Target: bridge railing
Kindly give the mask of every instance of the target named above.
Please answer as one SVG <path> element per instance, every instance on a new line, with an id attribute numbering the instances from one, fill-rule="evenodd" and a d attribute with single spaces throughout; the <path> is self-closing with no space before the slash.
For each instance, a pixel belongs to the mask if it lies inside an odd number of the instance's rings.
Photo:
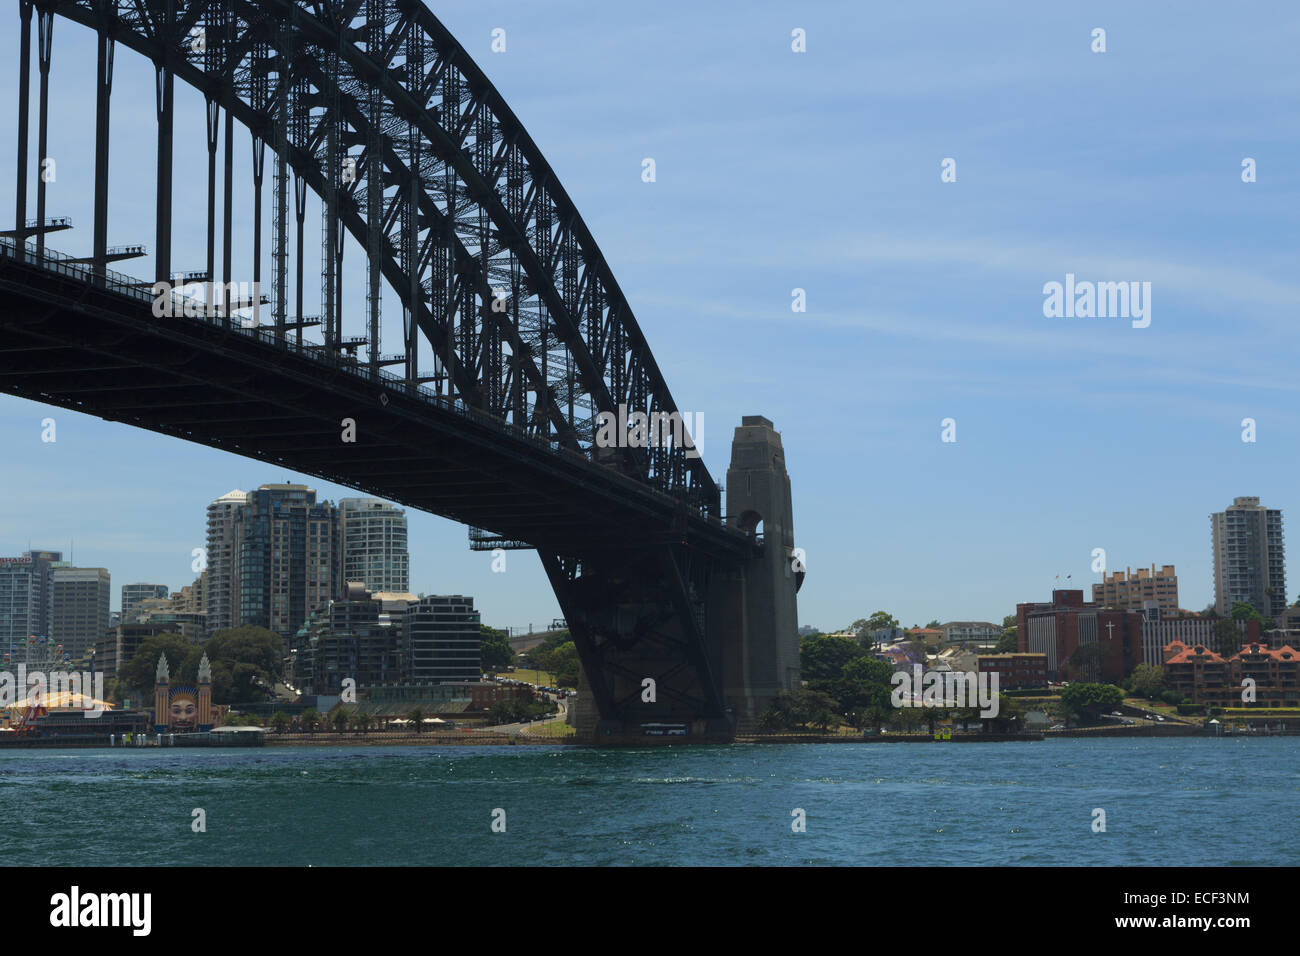
<path id="1" fill-rule="evenodd" d="M 254 338 L 269 346 L 309 357 L 355 377 L 376 382 L 447 412 L 525 441 L 587 467 L 599 467 L 587 453 L 562 445 L 558 441 L 531 434 L 515 422 L 508 422 L 464 403 L 461 399 L 437 394 L 386 369 L 331 352 L 319 343 L 298 344 L 276 331 L 274 325 L 245 325 L 243 318 L 226 316 L 209 308 L 203 300 L 177 290 L 185 287 L 182 282 L 169 293 L 182 300 L 181 310 L 171 309 L 173 318 L 204 323 Z M 152 308 L 157 298 L 153 291 L 156 284 L 106 268 L 100 269 L 47 247 L 39 253 L 33 244 L 24 243 L 21 254 L 14 239 L 0 236 L 0 255 L 33 264 L 44 270 L 128 296 Z M 669 502 L 677 501 L 671 495 L 612 469 L 600 468 L 603 475 L 643 494 L 650 493 Z M 722 524 L 721 515 L 709 514 L 706 519 L 716 525 Z M 185 314 L 184 303 L 188 298 L 197 306 Z"/>
<path id="2" fill-rule="evenodd" d="M 0 238 L 0 253 L 8 257 L 39 265 L 42 269 L 79 280 L 99 284 L 151 304 L 155 298 L 151 290 L 153 285 L 107 268 L 98 271 L 92 264 L 73 261 L 71 257 L 46 247 L 43 251 L 38 252 L 35 246 L 25 242 L 20 255 L 18 247 L 20 243 L 10 238 Z"/>

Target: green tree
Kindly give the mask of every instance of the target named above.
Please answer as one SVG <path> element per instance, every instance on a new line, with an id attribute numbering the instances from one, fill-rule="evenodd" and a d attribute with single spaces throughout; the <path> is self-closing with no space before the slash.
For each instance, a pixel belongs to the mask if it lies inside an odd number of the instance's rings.
<path id="1" fill-rule="evenodd" d="M 336 707 L 330 715 L 329 719 L 336 733 L 342 733 L 349 723 L 349 714 L 341 707 Z"/>
<path id="2" fill-rule="evenodd" d="M 1066 669 L 1072 680 L 1076 677 L 1095 678 L 1099 675 L 1099 668 L 1101 660 L 1101 649 L 1099 643 L 1079 644 L 1070 657 Z"/>
<path id="3" fill-rule="evenodd" d="M 358 709 L 353 711 L 350 717 L 350 723 L 354 731 L 360 733 L 365 733 L 369 729 L 372 719 L 370 715 Z"/>
<path id="4" fill-rule="evenodd" d="M 828 731 L 832 725 L 836 724 L 836 717 L 834 712 L 828 707 L 814 710 L 810 717 L 809 722 L 817 729 L 824 733 Z"/>
<path id="5" fill-rule="evenodd" d="M 857 716 L 858 722 L 853 725 L 860 729 L 865 726 L 869 726 L 878 734 L 882 726 L 891 717 L 892 707 L 888 706 L 871 705 L 854 709 L 851 713 Z"/>
<path id="6" fill-rule="evenodd" d="M 893 668 L 888 664 L 867 656 L 853 658 L 843 666 L 838 677 L 833 679 L 808 681 L 808 689 L 822 692 L 838 702 L 841 707 L 847 710 L 870 707 L 886 708 L 890 706 Z"/>
<path id="7" fill-rule="evenodd" d="M 844 668 L 849 662 L 860 659 L 870 659 L 870 654 L 861 644 L 851 638 L 821 635 L 806 637 L 799 642 L 801 678 L 808 681 L 831 680 L 841 677 Z"/>
<path id="8" fill-rule="evenodd" d="M 202 653 L 207 653 L 212 671 L 212 699 L 214 703 L 232 703 L 266 699 L 269 695 L 269 689 L 281 678 L 283 670 L 284 641 L 276 632 L 255 625 L 216 631 L 203 646 Z M 197 672 L 197 654 L 194 667 Z"/>
<path id="9" fill-rule="evenodd" d="M 480 648 L 481 665 L 484 671 L 502 670 L 511 667 L 515 658 L 515 653 L 509 642 L 506 632 L 491 628 L 484 624 L 480 624 L 481 643 Z"/>
<path id="10" fill-rule="evenodd" d="M 916 662 L 924 664 L 927 660 L 927 649 L 924 640 L 920 637 L 913 634 L 901 644 Z"/>
<path id="11" fill-rule="evenodd" d="M 1076 682 L 1062 689 L 1059 700 L 1063 712 L 1072 719 L 1079 721 L 1095 721 L 1101 714 L 1119 706 L 1123 699 L 1123 690 L 1111 684 Z"/>
<path id="12" fill-rule="evenodd" d="M 1235 621 L 1247 621 L 1254 620 L 1262 623 L 1265 620 L 1258 610 L 1250 603 L 1238 601 L 1233 603 L 1232 609 L 1229 616 Z"/>
<path id="13" fill-rule="evenodd" d="M 570 633 L 567 629 L 553 632 L 534 649 L 534 652 L 545 652 L 552 651 L 573 640 Z"/>
<path id="14" fill-rule="evenodd" d="M 1018 649 L 1018 626 L 1012 625 L 1004 629 L 995 647 L 995 653 L 1015 653 Z"/>
<path id="15" fill-rule="evenodd" d="M 904 732 L 915 732 L 928 722 L 924 711 L 928 708 L 912 707 L 902 707 L 891 710 L 889 721 L 890 726 Z"/>
<path id="16" fill-rule="evenodd" d="M 998 696 L 998 712 L 995 717 L 985 718 L 985 732 L 1012 733 L 1024 729 L 1024 709 L 1022 703 L 1018 700 L 1001 693 Z"/>
<path id="17" fill-rule="evenodd" d="M 513 701 L 509 699 L 501 699 L 493 703 L 489 709 L 489 720 L 494 725 L 499 725 L 511 723 L 515 721 Z"/>
<path id="18" fill-rule="evenodd" d="M 927 706 L 920 709 L 929 734 L 933 736 L 936 725 L 940 720 L 949 719 L 953 719 L 957 716 L 955 709 L 941 706 Z"/>
<path id="19" fill-rule="evenodd" d="M 1004 629 L 1018 626 L 1017 615 L 1015 614 L 1005 615 L 1002 624 Z"/>
<path id="20" fill-rule="evenodd" d="M 871 727 L 877 731 L 887 718 L 887 712 L 882 708 L 876 706 L 858 707 L 850 709 L 846 716 L 849 726 L 861 731 L 867 727 Z"/>
<path id="21" fill-rule="evenodd" d="M 581 666 L 574 640 L 569 640 L 542 654 L 541 669 L 552 677 L 557 686 L 577 688 Z"/>
<path id="22" fill-rule="evenodd" d="M 408 713 L 407 718 L 413 723 L 416 733 L 422 732 L 423 721 L 425 714 L 422 708 L 416 706 Z"/>
<path id="23" fill-rule="evenodd" d="M 1127 681 L 1126 686 L 1129 691 L 1135 695 L 1149 699 L 1154 699 L 1165 689 L 1163 667 L 1150 665 L 1143 663 L 1137 665 Z"/>
<path id="24" fill-rule="evenodd" d="M 302 712 L 299 718 L 300 726 L 306 731 L 310 733 L 315 731 L 320 724 L 321 716 L 315 708 L 308 708 Z"/>
<path id="25" fill-rule="evenodd" d="M 872 633 L 883 629 L 896 628 L 900 626 L 898 620 L 891 615 L 884 611 L 876 611 L 869 618 L 857 620 L 850 626 L 860 643 L 872 643 Z"/>
<path id="26" fill-rule="evenodd" d="M 811 690 L 801 690 L 792 692 L 783 692 L 774 700 L 773 708 L 780 713 L 781 726 L 792 729 L 806 729 L 811 724 L 824 727 L 834 720 L 834 714 L 839 712 L 839 703 L 825 693 Z"/>
<path id="27" fill-rule="evenodd" d="M 932 620 L 925 625 L 926 629 L 940 629 L 943 625 L 937 620 Z"/>
<path id="28" fill-rule="evenodd" d="M 1229 617 L 1215 620 L 1212 629 L 1213 647 L 1210 649 L 1223 656 L 1229 656 L 1236 653 L 1244 638 L 1236 620 Z"/>
<path id="29" fill-rule="evenodd" d="M 137 699 L 147 708 L 153 705 L 155 680 L 160 655 L 165 653 L 172 683 L 183 682 L 188 683 L 196 680 L 198 663 L 201 653 L 197 645 L 177 633 L 163 633 L 144 637 L 130 661 L 121 669 L 120 682 L 128 688 L 127 695 Z M 214 701 L 222 704 L 229 701 Z M 192 660 L 193 670 L 189 669 Z"/>
<path id="30" fill-rule="evenodd" d="M 270 725 L 275 733 L 280 734 L 284 733 L 289 723 L 287 715 L 282 711 L 278 710 L 272 713 Z"/>

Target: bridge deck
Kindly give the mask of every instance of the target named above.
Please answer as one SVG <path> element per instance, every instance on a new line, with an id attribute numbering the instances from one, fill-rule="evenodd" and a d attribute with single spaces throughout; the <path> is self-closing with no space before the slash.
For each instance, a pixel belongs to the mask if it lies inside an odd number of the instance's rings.
<path id="1" fill-rule="evenodd" d="M 563 554 L 579 555 L 677 541 L 720 556 L 750 554 L 755 541 L 718 521 L 684 511 L 673 498 L 573 451 L 535 438 L 495 418 L 347 359 L 278 339 L 272 327 L 243 328 L 220 317 L 154 317 L 148 285 L 113 273 L 97 278 L 88 267 L 49 251 L 40 258 L 30 246 L 21 255 L 11 240 L 0 240 L 0 391 L 143 428 L 275 464 Z M 355 442 L 343 442 L 343 419 L 355 421 Z"/>

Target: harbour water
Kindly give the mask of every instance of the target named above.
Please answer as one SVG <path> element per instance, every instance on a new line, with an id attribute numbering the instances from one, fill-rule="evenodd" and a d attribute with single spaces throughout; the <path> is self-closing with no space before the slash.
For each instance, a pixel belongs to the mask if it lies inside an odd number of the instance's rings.
<path id="1" fill-rule="evenodd" d="M 0 751 L 0 845 L 7 865 L 691 865 L 943 865 L 1296 865 L 1300 847 L 1285 830 L 1300 805 L 1300 737 L 1073 740 L 965 746 L 746 745 L 608 750 L 573 747 L 376 747 Z M 793 810 L 806 814 L 806 832 L 792 832 Z M 1094 832 L 1095 809 L 1105 810 L 1106 832 Z M 195 809 L 203 809 L 207 832 L 194 832 Z"/>

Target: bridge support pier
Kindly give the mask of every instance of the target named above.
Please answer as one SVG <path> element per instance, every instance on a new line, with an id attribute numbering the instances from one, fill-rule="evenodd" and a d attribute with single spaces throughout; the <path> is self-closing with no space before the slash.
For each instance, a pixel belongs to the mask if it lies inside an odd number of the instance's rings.
<path id="1" fill-rule="evenodd" d="M 702 554 L 683 544 L 647 542 L 644 547 L 570 562 L 544 552 L 542 557 L 577 646 L 583 670 L 574 722 L 580 739 L 607 746 L 726 741 L 754 726 L 779 693 L 799 688 L 796 593 L 804 573 L 794 558 L 791 493 L 780 436 L 766 418 L 747 415 L 735 433 L 727 485 L 727 523 L 754 538 L 749 554 L 737 560 Z"/>
<path id="2" fill-rule="evenodd" d="M 744 416 L 733 437 L 731 462 L 726 479 L 726 512 L 728 524 L 756 536 L 757 553 L 735 568 L 729 569 L 712 594 L 722 605 L 713 616 L 718 623 L 723 654 L 724 696 L 740 731 L 749 730 L 780 693 L 800 688 L 800 672 L 796 594 L 803 580 L 803 562 L 795 556 L 791 490 L 781 439 L 770 421 L 760 416 Z"/>

